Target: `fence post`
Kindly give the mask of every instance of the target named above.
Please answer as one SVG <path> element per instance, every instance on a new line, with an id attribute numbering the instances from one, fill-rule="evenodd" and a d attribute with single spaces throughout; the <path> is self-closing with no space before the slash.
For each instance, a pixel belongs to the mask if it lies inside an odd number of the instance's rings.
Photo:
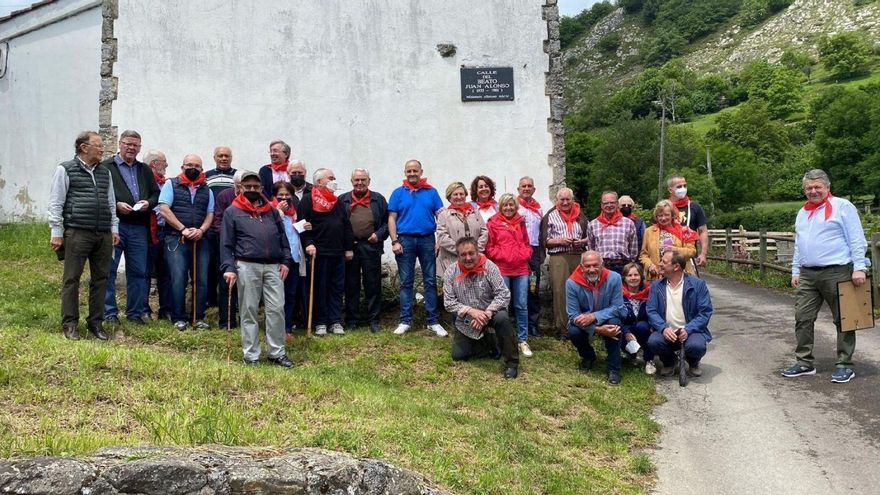
<path id="1" fill-rule="evenodd" d="M 767 246 L 766 229 L 761 229 L 759 236 L 759 258 L 760 278 L 763 280 L 766 276 L 766 265 L 765 267 L 767 252 Z"/>
<path id="2" fill-rule="evenodd" d="M 880 232 L 873 234 L 870 243 L 873 278 L 872 276 L 872 286 L 874 306 L 875 308 L 880 307 Z"/>
<path id="3" fill-rule="evenodd" d="M 732 237 L 731 239 L 732 229 L 729 227 L 725 229 L 725 258 L 727 265 L 727 267 L 729 270 L 732 266 L 731 260 L 732 258 Z"/>

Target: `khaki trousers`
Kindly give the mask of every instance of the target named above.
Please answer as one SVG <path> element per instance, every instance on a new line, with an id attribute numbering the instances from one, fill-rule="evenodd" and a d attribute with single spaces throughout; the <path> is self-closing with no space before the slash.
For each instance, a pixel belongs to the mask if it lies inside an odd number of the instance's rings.
<path id="1" fill-rule="evenodd" d="M 823 301 L 830 307 L 834 323 L 837 330 L 837 367 L 852 367 L 852 356 L 854 352 L 856 340 L 856 332 L 841 332 L 840 327 L 840 317 L 838 303 L 837 283 L 851 280 L 853 268 L 852 264 L 816 269 L 802 266 L 797 290 L 795 311 L 796 329 L 796 356 L 799 364 L 813 366 L 814 324 Z"/>
<path id="2" fill-rule="evenodd" d="M 568 318 L 566 308 L 566 281 L 580 262 L 581 253 L 568 253 L 564 254 L 551 254 L 549 257 L 549 272 L 553 302 L 553 308 L 555 332 L 556 336 L 562 336 L 567 334 L 567 324 Z"/>

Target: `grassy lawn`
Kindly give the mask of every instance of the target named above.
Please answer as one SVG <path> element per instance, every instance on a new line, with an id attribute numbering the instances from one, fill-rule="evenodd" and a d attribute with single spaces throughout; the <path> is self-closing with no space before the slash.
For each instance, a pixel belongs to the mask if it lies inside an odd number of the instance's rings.
<path id="1" fill-rule="evenodd" d="M 342 336 L 307 339 L 299 334 L 287 351 L 297 365 L 292 371 L 263 365 L 252 369 L 241 366 L 239 336 L 232 335 L 232 364 L 227 364 L 226 332 L 218 331 L 178 333 L 166 322 L 128 328 L 107 344 L 88 337 L 75 343 L 64 339 L 60 333 L 58 296 L 61 267 L 47 246 L 48 228 L 42 225 L 0 226 L 0 457 L 23 455 L 83 455 L 103 446 L 122 444 L 184 445 L 209 443 L 262 446 L 315 446 L 384 459 L 424 474 L 454 493 L 554 494 L 585 493 L 643 493 L 650 488 L 654 469 L 643 450 L 657 442 L 658 428 L 648 415 L 661 398 L 654 392 L 654 380 L 628 367 L 618 388 L 606 384 L 602 365 L 589 374 L 576 373 L 577 356 L 571 345 L 548 338 L 533 339 L 534 359 L 524 359 L 520 379 L 504 381 L 498 361 L 451 362 L 449 339 L 430 338 L 424 330 L 402 337 L 358 331 Z"/>

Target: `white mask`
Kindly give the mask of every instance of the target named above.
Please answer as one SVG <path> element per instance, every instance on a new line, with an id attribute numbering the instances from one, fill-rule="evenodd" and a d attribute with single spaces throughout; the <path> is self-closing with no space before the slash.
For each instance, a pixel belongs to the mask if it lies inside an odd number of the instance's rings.
<path id="1" fill-rule="evenodd" d="M 328 181 L 325 186 L 330 190 L 334 192 L 338 189 L 338 183 L 335 181 Z"/>
<path id="2" fill-rule="evenodd" d="M 688 192 L 686 187 L 679 187 L 675 189 L 674 194 L 677 198 L 683 198 L 687 196 L 687 192 Z"/>

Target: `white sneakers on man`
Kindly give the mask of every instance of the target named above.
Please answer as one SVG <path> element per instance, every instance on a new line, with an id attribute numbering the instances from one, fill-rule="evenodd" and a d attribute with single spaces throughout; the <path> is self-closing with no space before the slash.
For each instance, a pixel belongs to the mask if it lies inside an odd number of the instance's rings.
<path id="1" fill-rule="evenodd" d="M 654 360 L 650 360 L 646 362 L 645 367 L 645 373 L 648 375 L 655 375 L 657 371 L 656 364 L 652 361 Z"/>
<path id="2" fill-rule="evenodd" d="M 439 337 L 444 337 L 448 336 L 448 332 L 444 329 L 442 325 L 438 324 L 431 324 L 433 325 L 428 325 L 427 329 L 433 332 Z"/>
<path id="3" fill-rule="evenodd" d="M 526 357 L 532 357 L 533 353 L 530 348 L 526 341 L 519 343 L 519 350 L 522 355 Z"/>
<path id="4" fill-rule="evenodd" d="M 410 324 L 400 323 L 397 328 L 393 331 L 393 334 L 398 335 L 402 335 L 406 333 L 410 328 Z"/>
<path id="5" fill-rule="evenodd" d="M 335 323 L 331 325 L 330 330 L 333 334 L 340 335 L 344 335 L 345 333 L 343 326 L 339 323 Z"/>
<path id="6" fill-rule="evenodd" d="M 315 330 L 315 335 L 318 336 L 322 336 L 327 335 L 327 329 L 326 325 L 316 325 Z"/>

